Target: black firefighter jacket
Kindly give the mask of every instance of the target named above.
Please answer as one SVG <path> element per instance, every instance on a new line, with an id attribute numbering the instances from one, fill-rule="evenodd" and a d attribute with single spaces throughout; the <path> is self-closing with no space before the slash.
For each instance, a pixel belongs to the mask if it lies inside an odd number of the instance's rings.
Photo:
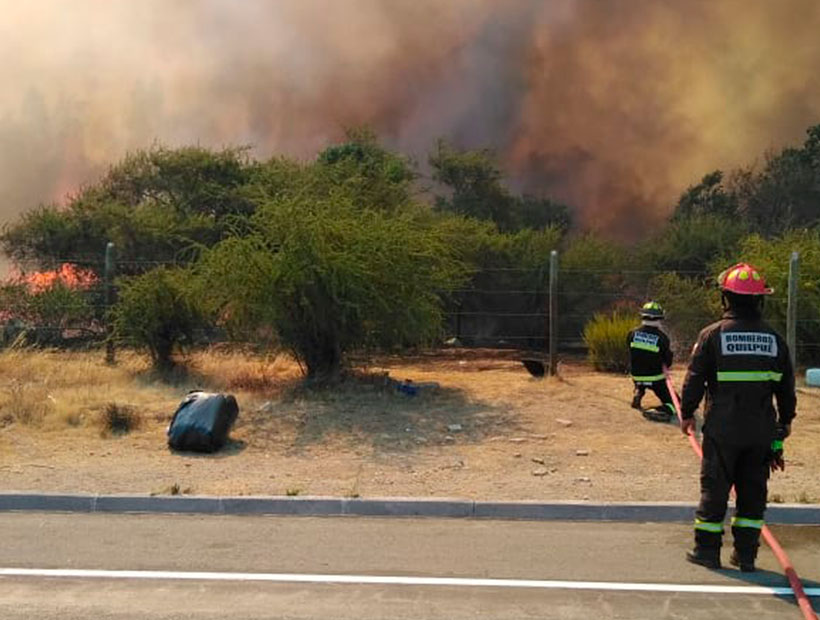
<path id="1" fill-rule="evenodd" d="M 794 417 L 796 404 L 794 377 L 788 349 L 784 339 L 760 318 L 742 318 L 729 310 L 722 319 L 702 330 L 694 347 L 682 393 L 682 418 L 692 418 L 705 392 L 706 396 L 704 434 L 722 442 L 738 445 L 768 444 L 773 439 L 777 422 L 788 425 Z M 773 405 L 773 396 L 777 402 L 777 412 Z"/>
<path id="2" fill-rule="evenodd" d="M 663 366 L 671 367 L 673 357 L 668 336 L 658 327 L 644 324 L 628 333 L 627 341 L 630 351 L 630 371 L 634 381 L 647 383 L 666 380 L 663 371 Z"/>

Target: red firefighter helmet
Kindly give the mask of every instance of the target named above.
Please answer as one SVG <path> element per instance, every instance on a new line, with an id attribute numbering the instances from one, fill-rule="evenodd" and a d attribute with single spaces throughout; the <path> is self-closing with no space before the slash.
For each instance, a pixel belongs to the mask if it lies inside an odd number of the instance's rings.
<path id="1" fill-rule="evenodd" d="M 746 263 L 738 263 L 722 272 L 718 277 L 718 283 L 721 290 L 727 292 L 743 295 L 771 295 L 775 290 L 766 286 L 765 281 L 761 273 L 754 267 Z"/>

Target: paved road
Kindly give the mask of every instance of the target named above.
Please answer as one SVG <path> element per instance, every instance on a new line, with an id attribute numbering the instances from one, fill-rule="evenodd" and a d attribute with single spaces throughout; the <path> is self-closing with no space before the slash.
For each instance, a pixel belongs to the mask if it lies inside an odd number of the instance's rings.
<path id="1" fill-rule="evenodd" d="M 132 618 L 163 619 L 338 619 L 585 618 L 801 618 L 793 600 L 766 594 L 653 591 L 572 590 L 545 585 L 533 588 L 465 585 L 430 585 L 287 583 L 239 580 L 237 573 L 253 573 L 251 579 L 273 578 L 284 573 L 307 575 L 348 575 L 354 582 L 362 576 L 384 576 L 554 580 L 640 584 L 740 587 L 787 585 L 769 551 L 761 552 L 761 572 L 749 578 L 733 570 L 713 572 L 683 563 L 682 557 L 691 537 L 686 525 L 398 519 L 0 513 L 0 570 L 8 568 L 126 571 L 173 571 L 173 575 L 150 573 L 148 579 L 107 572 L 105 577 L 0 576 L 0 617 L 8 620 L 93 618 L 102 620 Z M 775 529 L 808 587 L 820 588 L 820 527 Z M 185 579 L 192 571 L 229 573 L 222 580 Z"/>

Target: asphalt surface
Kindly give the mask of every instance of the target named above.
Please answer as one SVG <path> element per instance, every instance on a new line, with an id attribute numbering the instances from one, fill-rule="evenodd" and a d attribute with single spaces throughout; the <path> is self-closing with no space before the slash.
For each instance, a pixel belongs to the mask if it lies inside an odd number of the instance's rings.
<path id="1" fill-rule="evenodd" d="M 533 522 L 440 519 L 293 517 L 26 513 L 0 513 L 0 569 L 83 569 L 113 571 L 169 571 L 143 578 L 109 572 L 102 577 L 0 576 L 0 617 L 8 620 L 93 618 L 101 620 L 131 618 L 164 619 L 322 619 L 599 618 L 801 618 L 791 597 L 746 593 L 680 592 L 678 586 L 783 587 L 788 585 L 770 551 L 761 549 L 760 572 L 750 575 L 733 570 L 711 571 L 684 563 L 683 556 L 691 541 L 691 527 L 680 524 Z M 820 527 L 774 526 L 774 530 L 808 588 L 820 589 Z M 607 582 L 584 591 L 550 586 L 525 588 L 485 585 L 411 585 L 355 583 L 368 576 L 558 580 L 575 583 Z M 354 583 L 288 582 L 262 581 L 260 575 L 284 575 L 312 576 L 345 575 Z M 660 584 L 671 591 L 611 591 L 606 584 Z M 187 578 L 193 572 L 224 573 L 218 580 Z"/>

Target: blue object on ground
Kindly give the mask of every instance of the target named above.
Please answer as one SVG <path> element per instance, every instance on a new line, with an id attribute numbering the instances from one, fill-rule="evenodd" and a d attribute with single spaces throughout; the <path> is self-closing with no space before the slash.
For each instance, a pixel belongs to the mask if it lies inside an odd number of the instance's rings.
<path id="1" fill-rule="evenodd" d="M 410 381 L 406 381 L 397 385 L 397 390 L 409 396 L 415 396 L 418 394 L 419 388 Z"/>

